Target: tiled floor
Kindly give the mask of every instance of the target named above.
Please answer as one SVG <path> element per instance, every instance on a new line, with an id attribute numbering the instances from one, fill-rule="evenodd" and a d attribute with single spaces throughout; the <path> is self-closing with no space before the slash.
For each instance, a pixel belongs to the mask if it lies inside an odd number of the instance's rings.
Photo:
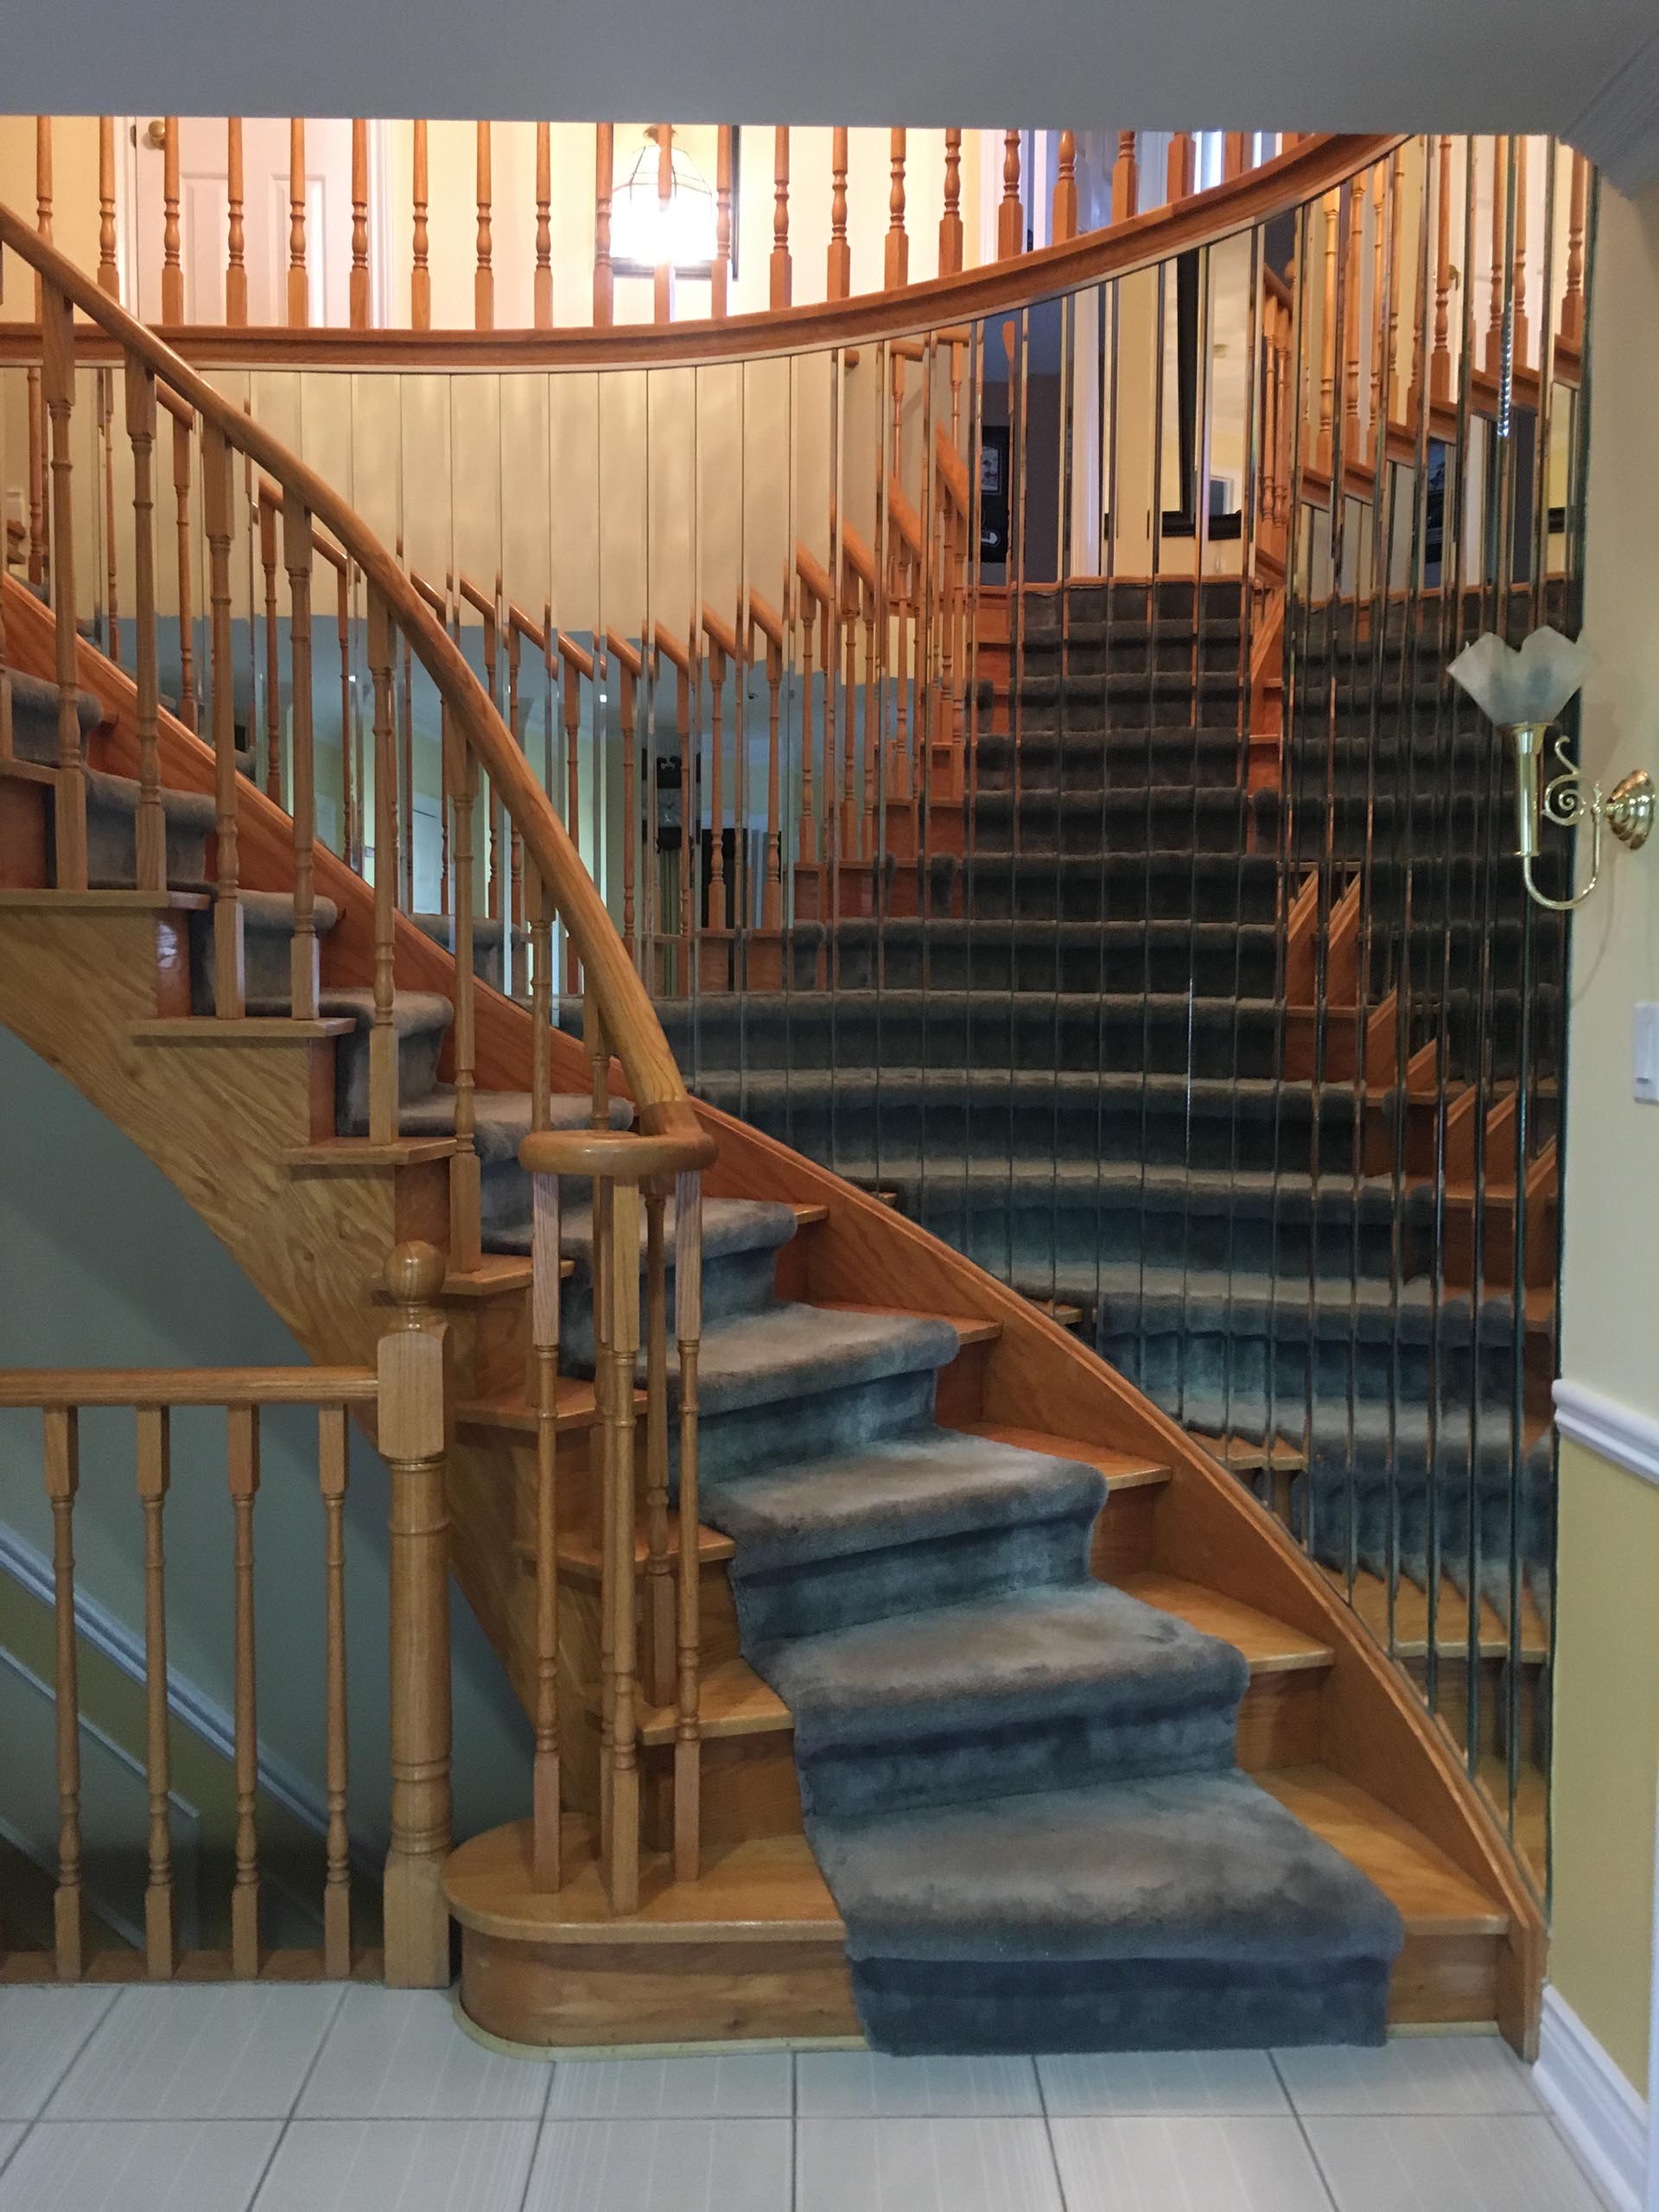
<path id="1" fill-rule="evenodd" d="M 0 2212 L 1599 2212 L 1599 2202 L 1539 2107 L 1525 2071 L 1496 2038 L 1404 2037 L 1379 2052 L 1305 2051 L 994 2060 L 886 2060 L 849 2051 L 539 2064 L 490 2055 L 460 2033 L 443 1996 L 367 1987 L 0 1989 Z"/>

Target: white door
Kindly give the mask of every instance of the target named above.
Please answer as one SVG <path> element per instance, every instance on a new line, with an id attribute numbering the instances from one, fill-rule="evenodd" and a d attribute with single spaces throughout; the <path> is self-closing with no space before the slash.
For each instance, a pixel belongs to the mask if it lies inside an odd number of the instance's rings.
<path id="1" fill-rule="evenodd" d="M 222 119 L 180 118 L 180 249 L 186 322 L 217 325 L 224 323 L 229 206 L 226 124 Z M 345 119 L 309 120 L 305 131 L 306 196 L 305 251 L 309 321 L 313 327 L 344 327 L 348 323 L 351 246 L 351 123 Z M 244 224 L 249 323 L 258 326 L 286 324 L 289 235 L 290 131 L 287 120 L 249 118 L 243 122 Z M 128 118 L 130 178 L 127 270 L 130 298 L 141 320 L 161 320 L 164 228 L 162 132 L 159 118 Z"/>

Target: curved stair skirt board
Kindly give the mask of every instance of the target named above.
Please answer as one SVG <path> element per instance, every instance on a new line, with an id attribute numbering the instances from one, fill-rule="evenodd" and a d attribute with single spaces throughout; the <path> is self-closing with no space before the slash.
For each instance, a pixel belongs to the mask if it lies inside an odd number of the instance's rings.
<path id="1" fill-rule="evenodd" d="M 1267 1526 L 1243 1520 L 1243 1507 L 1223 1476 L 1133 1391 L 1084 1357 L 1063 1332 L 1035 1319 L 1019 1300 L 914 1230 L 741 1126 L 718 1120 L 727 1157 L 713 1179 L 716 1191 L 743 1182 L 823 1202 L 830 1215 L 820 1250 L 823 1287 L 844 1298 L 863 1287 L 872 1266 L 885 1286 L 897 1278 L 914 1277 L 911 1296 L 973 1310 L 1007 1338 L 998 1400 L 1001 1419 L 1027 1420 L 1025 1396 L 1039 1375 L 1087 1433 L 1101 1423 L 1122 1444 L 1144 1444 L 1154 1439 L 1177 1470 L 1181 1506 L 1170 1531 L 1179 1545 L 1218 1537 L 1225 1528 L 1230 1550 L 1246 1533 L 1253 1539 L 1267 1589 L 1281 1588 L 1294 1613 L 1315 1614 L 1343 1658 L 1335 1678 L 1365 1685 L 1363 1702 L 1371 1713 L 1372 1723 L 1406 1759 L 1406 1770 L 1415 1776 L 1428 1824 L 1506 1903 L 1494 1907 L 1465 1876 L 1458 1878 L 1476 1917 L 1465 1924 L 1484 1931 L 1482 1939 L 1503 1948 L 1485 1974 L 1479 2005 L 1497 2004 L 1517 2039 L 1529 2035 L 1529 1992 L 1535 1987 L 1529 1962 L 1535 1949 L 1535 1916 L 1479 1813 L 1465 1781 L 1434 1747 L 1403 1690 L 1294 1552 Z M 269 1295 L 317 1345 L 316 1357 L 360 1356 L 360 1341 L 373 1332 L 373 1316 L 352 1304 L 375 1277 L 385 1248 L 390 1216 L 375 1213 L 351 1222 L 352 1235 L 373 1245 L 343 1268 L 348 1252 L 340 1218 L 323 1217 L 340 1192 L 378 1193 L 408 1171 L 369 1162 L 359 1177 L 325 1178 L 308 1193 L 303 1181 L 288 1180 L 283 1205 L 289 1239 L 301 1251 L 321 1236 L 336 1258 L 325 1280 L 306 1272 L 301 1285 L 260 1272 L 264 1245 L 253 1231 L 264 1223 L 245 1217 L 269 1198 L 274 1202 L 283 1179 L 280 1153 L 241 1190 L 242 1217 L 223 1223 Z M 505 1447 L 499 1446 L 474 1469 L 463 1450 L 456 1471 L 471 1510 L 457 1522 L 457 1565 L 488 1607 L 505 1599 L 489 1563 L 512 1555 L 489 1494 L 505 1497 L 500 1478 L 512 1465 Z M 813 1922 L 789 1936 L 787 1913 L 779 1920 L 756 1918 L 756 1897 L 765 1903 L 765 1886 L 746 1898 L 745 1926 L 766 1946 L 783 1950 L 793 1940 L 796 1967 L 816 1950 L 824 2018 L 810 2024 L 839 2031 L 847 2027 L 847 1968 L 842 1926 L 819 1883 Z M 130 1115 L 140 1136 L 171 1171 L 188 1182 L 186 1161 L 176 1156 L 180 1108 L 188 1102 L 177 1097 L 178 1068 L 168 1071 L 174 1087 L 162 1122 L 157 1122 L 154 1080 L 129 1075 L 123 1088 L 111 1085 L 106 1071 L 84 1052 L 73 1071 L 89 1093 L 117 1116 Z M 95 980 L 104 973 L 103 961 L 88 957 L 118 945 L 131 959 L 144 952 L 143 940 L 65 913 L 62 923 L 32 926 L 29 940 L 48 966 L 60 962 L 70 997 L 78 991 L 96 1000 Z M 286 823 L 262 795 L 251 788 L 238 793 L 251 875 L 262 882 L 287 859 Z M 522 1063 L 528 1018 L 487 994 L 480 1001 L 480 1065 Z M 369 896 L 366 888 L 326 855 L 318 855 L 319 887 L 351 908 L 359 937 L 365 926 Z M 207 766 L 204 748 L 169 725 L 163 731 L 164 762 L 188 784 L 201 789 Z M 444 964 L 411 930 L 399 929 L 399 947 L 412 976 L 443 985 Z M 15 1001 L 13 1024 L 23 1033 L 62 1044 L 61 1029 L 26 998 Z M 202 1118 L 198 1105 L 185 1115 L 193 1144 L 209 1152 L 225 1138 L 222 1114 Z M 232 1082 L 246 1055 L 233 1052 L 190 1058 L 193 1067 L 206 1068 L 210 1058 L 227 1071 L 220 1084 Z M 741 1872 L 744 1853 L 766 1854 L 766 1839 L 727 1855 L 717 1872 Z M 578 1052 L 566 1051 L 559 1065 L 567 1081 L 586 1078 Z M 606 1947 L 613 1954 L 631 1952 L 633 1927 L 619 1943 L 617 1929 L 608 1929 Z M 220 1191 L 203 1189 L 197 1194 L 217 1226 L 222 1218 L 213 1204 Z M 455 1879 L 459 1883 L 477 1847 L 470 1845 L 456 1854 Z M 849 1235 L 857 1241 L 859 1273 L 847 1278 Z M 122 679 L 116 671 L 103 671 L 100 677 L 120 701 Z M 1353 1748 L 1363 1771 L 1376 1764 L 1363 1745 Z M 136 977 L 129 976 L 123 988 L 130 1004 Z M 273 1063 L 268 1052 L 260 1055 L 263 1077 Z M 696 1911 L 703 1900 L 681 1898 L 680 1904 Z M 648 2013 L 654 1999 L 647 1992 L 639 2010 Z M 492 1483 L 480 1488 L 483 1465 L 491 1469 Z M 256 1124 L 270 1119 L 263 1103 Z M 269 1079 L 262 1082 L 261 1101 L 267 1101 Z M 498 1637 L 505 1633 L 505 1621 L 496 1618 Z M 973 1374 L 982 1378 L 984 1370 L 976 1359 Z M 1224 1586 L 1232 1570 L 1225 1567 L 1220 1578 Z M 792 1840 L 798 1853 L 804 1850 L 798 1835 Z M 1410 1834 L 1395 1815 L 1396 1828 Z M 1182 1524 L 1194 1520 L 1190 1535 Z"/>
<path id="2" fill-rule="evenodd" d="M 1656 2142 L 1652 2102 L 1641 2097 L 1588 2028 L 1552 1985 L 1543 1991 L 1539 2056 L 1532 2071 L 1534 2085 L 1580 2165 L 1615 2212 L 1656 2212 L 1659 2205 L 1659 2142 Z"/>

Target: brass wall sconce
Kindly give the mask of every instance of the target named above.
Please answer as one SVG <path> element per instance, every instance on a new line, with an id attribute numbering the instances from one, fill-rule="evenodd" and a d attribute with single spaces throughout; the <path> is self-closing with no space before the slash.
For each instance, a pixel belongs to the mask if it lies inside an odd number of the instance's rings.
<path id="1" fill-rule="evenodd" d="M 1583 905 L 1600 880 L 1604 826 L 1633 852 L 1644 845 L 1655 823 L 1656 796 L 1653 779 L 1644 769 L 1626 773 L 1608 794 L 1586 777 L 1567 753 L 1566 734 L 1557 734 L 1553 749 L 1560 768 L 1541 789 L 1541 769 L 1549 729 L 1582 683 L 1592 662 L 1583 647 L 1547 626 L 1530 633 L 1517 652 L 1491 632 L 1478 638 L 1450 664 L 1448 672 L 1513 744 L 1516 762 L 1516 855 L 1522 860 L 1524 887 L 1537 905 L 1552 911 L 1565 912 Z M 1588 819 L 1592 836 L 1590 877 L 1581 888 L 1565 899 L 1554 899 L 1539 889 L 1532 878 L 1542 820 L 1568 830 Z"/>

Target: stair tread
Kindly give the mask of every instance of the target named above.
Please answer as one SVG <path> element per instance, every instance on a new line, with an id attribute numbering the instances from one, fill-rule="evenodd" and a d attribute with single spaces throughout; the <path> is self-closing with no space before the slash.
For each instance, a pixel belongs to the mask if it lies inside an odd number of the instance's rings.
<path id="1" fill-rule="evenodd" d="M 704 1739 L 792 1732 L 793 1718 L 782 1699 L 743 1661 L 734 1657 L 702 1669 L 699 1688 L 699 1726 Z M 638 1714 L 639 1738 L 643 1744 L 652 1748 L 674 1742 L 677 1728 L 677 1709 L 671 1702 L 665 1706 L 644 1705 Z M 584 1700 L 596 1709 L 600 1695 L 597 1685 L 583 1688 Z"/>
<path id="2" fill-rule="evenodd" d="M 1409 1933 L 1495 1935 L 1507 1931 L 1510 1916 L 1423 1835 L 1364 1790 L 1322 1765 L 1309 1765 L 1261 1771 L 1253 1778 L 1306 1825 L 1366 1873 L 1399 1910 Z"/>
<path id="3" fill-rule="evenodd" d="M 581 1528 L 560 1534 L 558 1557 L 561 1575 L 598 1584 L 601 1565 L 599 1535 L 591 1529 Z M 731 1539 L 705 1522 L 698 1527 L 697 1556 L 700 1566 L 721 1565 L 732 1559 L 735 1548 Z M 648 1535 L 643 1524 L 635 1529 L 635 1567 L 644 1568 L 649 1558 Z M 671 1521 L 669 1532 L 667 1555 L 671 1561 L 678 1558 L 677 1525 Z M 524 1548 L 525 1560 L 534 1567 L 534 1547 L 527 1543 Z M 718 1669 L 704 1669 L 702 1678 L 705 1685 Z M 741 1660 L 720 1663 L 736 1669 L 744 1665 Z"/>
<path id="4" fill-rule="evenodd" d="M 1254 1675 L 1329 1669 L 1335 1656 L 1331 1647 L 1251 1606 L 1205 1586 L 1148 1569 L 1119 1579 L 1116 1586 L 1149 1605 L 1173 1615 L 1200 1631 L 1230 1643 L 1243 1654 Z"/>
<path id="5" fill-rule="evenodd" d="M 1430 1643 L 1428 1591 L 1402 1575 L 1395 1590 L 1393 1651 L 1398 1659 L 1426 1657 Z M 1441 1659 L 1467 1660 L 1470 1611 L 1467 1595 L 1443 1576 L 1436 1597 L 1433 1643 Z M 1386 1646 L 1389 1637 L 1389 1587 L 1385 1579 L 1363 1569 L 1356 1573 L 1349 1601 L 1361 1619 Z M 1523 1663 L 1542 1665 L 1549 1658 L 1550 1632 L 1533 1592 L 1523 1577 L 1521 1587 L 1519 1655 Z M 1479 1610 L 1478 1647 L 1482 1657 L 1503 1660 L 1510 1656 L 1510 1631 L 1491 1599 L 1483 1598 Z M 1333 1587 L 1348 1595 L 1348 1579 L 1341 1568 L 1320 1568 Z"/>
<path id="6" fill-rule="evenodd" d="M 338 1037 L 353 1027 L 348 1020 L 326 1015 L 307 1020 L 283 1014 L 259 1014 L 223 1018 L 207 1014 L 153 1019 L 131 1025 L 128 1033 L 137 1042 L 189 1044 L 194 1046 L 235 1045 L 278 1045 L 315 1041 Z"/>
<path id="7" fill-rule="evenodd" d="M 995 1423 L 974 1422 L 961 1424 L 962 1432 L 1030 1452 L 1093 1466 L 1105 1478 L 1109 1491 L 1166 1484 L 1172 1479 L 1172 1467 L 1168 1462 L 1094 1443 L 1032 1429 Z"/>
<path id="8" fill-rule="evenodd" d="M 995 1318 L 978 1314 L 939 1313 L 881 1304 L 866 1304 L 846 1301 L 813 1301 L 817 1311 L 898 1320 L 941 1320 L 955 1331 L 960 1349 L 998 1340 L 1002 1332 L 1002 1323 Z"/>
<path id="9" fill-rule="evenodd" d="M 456 1419 L 462 1425 L 505 1429 L 534 1436 L 538 1424 L 538 1411 L 525 1397 L 521 1387 L 500 1393 L 463 1400 L 456 1407 Z M 556 1427 L 559 1430 L 592 1426 L 595 1417 L 595 1396 L 593 1381 L 560 1375 L 556 1393 Z M 636 1408 L 644 1403 L 644 1391 L 635 1391 Z"/>

